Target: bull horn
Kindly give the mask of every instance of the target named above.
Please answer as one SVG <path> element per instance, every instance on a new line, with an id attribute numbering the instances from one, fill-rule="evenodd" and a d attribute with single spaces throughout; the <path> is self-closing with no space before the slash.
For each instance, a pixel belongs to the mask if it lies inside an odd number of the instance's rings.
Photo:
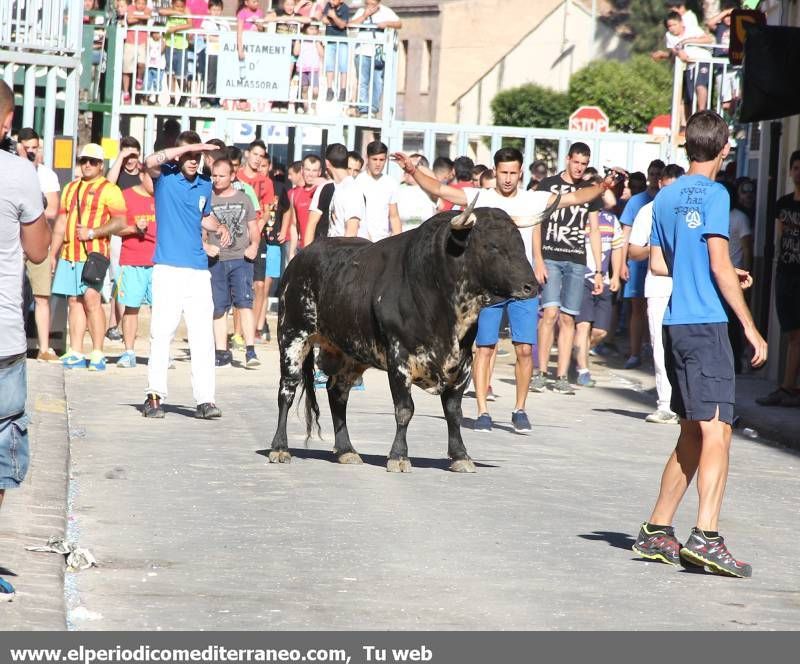
<path id="1" fill-rule="evenodd" d="M 479 192 L 468 206 L 468 207 L 459 214 L 452 218 L 450 223 L 452 229 L 461 230 L 471 228 L 476 223 L 476 218 L 473 212 L 479 196 Z"/>
<path id="2" fill-rule="evenodd" d="M 549 217 L 557 210 L 561 199 L 561 193 L 558 193 L 553 204 L 549 206 L 539 214 L 528 217 L 516 218 L 518 217 L 513 218 L 515 225 L 519 228 L 527 228 L 541 223 Z"/>

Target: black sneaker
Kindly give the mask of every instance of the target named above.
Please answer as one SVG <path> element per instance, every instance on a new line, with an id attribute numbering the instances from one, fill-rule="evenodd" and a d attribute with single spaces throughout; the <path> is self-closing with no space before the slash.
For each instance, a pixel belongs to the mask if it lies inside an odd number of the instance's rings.
<path id="1" fill-rule="evenodd" d="M 222 414 L 220 409 L 213 403 L 208 402 L 200 404 L 196 407 L 195 417 L 199 419 L 211 419 L 220 418 Z"/>
<path id="2" fill-rule="evenodd" d="M 232 366 L 232 353 L 229 351 L 217 351 L 215 358 L 215 368 L 224 368 Z"/>
<path id="3" fill-rule="evenodd" d="M 647 524 L 643 522 L 636 540 L 631 549 L 645 559 L 659 561 L 680 567 L 680 555 L 681 545 L 675 536 L 672 527 L 652 531 L 647 531 Z"/>
<path id="4" fill-rule="evenodd" d="M 330 101 L 329 102 L 334 100 L 335 93 L 333 89 L 331 88 L 330 87 L 327 91 L 326 96 L 326 101 Z"/>
<path id="5" fill-rule="evenodd" d="M 117 327 L 111 327 L 106 330 L 105 337 L 112 341 L 119 341 L 123 339 L 122 334 Z"/>
<path id="6" fill-rule="evenodd" d="M 262 333 L 262 337 L 263 341 L 268 342 L 272 341 L 271 340 L 271 336 L 270 329 L 268 323 L 265 323 Z"/>
<path id="7" fill-rule="evenodd" d="M 741 578 L 748 578 L 752 576 L 752 568 L 750 564 L 735 560 L 725 545 L 724 538 L 720 536 L 712 538 L 706 537 L 702 531 L 694 527 L 687 541 L 680 549 L 680 557 L 695 565 L 704 566 L 707 571 L 719 574 Z"/>
<path id="8" fill-rule="evenodd" d="M 147 418 L 164 418 L 165 414 L 161 401 L 161 398 L 155 394 L 148 394 L 145 400 L 142 411 L 142 415 Z"/>

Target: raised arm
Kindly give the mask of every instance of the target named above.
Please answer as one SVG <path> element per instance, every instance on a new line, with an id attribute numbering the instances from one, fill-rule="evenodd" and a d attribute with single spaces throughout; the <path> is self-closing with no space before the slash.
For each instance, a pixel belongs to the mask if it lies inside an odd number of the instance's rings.
<path id="1" fill-rule="evenodd" d="M 210 144 L 185 144 L 180 146 L 168 148 L 158 151 L 146 157 L 144 164 L 147 174 L 152 178 L 158 178 L 161 174 L 161 166 L 166 163 L 174 160 L 186 153 L 193 152 L 208 152 L 218 150 L 218 146 Z"/>
<path id="2" fill-rule="evenodd" d="M 457 188 L 442 184 L 426 169 L 420 167 L 416 167 L 408 156 L 401 152 L 397 152 L 392 154 L 391 158 L 407 173 L 413 178 L 423 191 L 437 198 L 441 198 L 461 207 L 468 205 L 468 200 L 463 190 Z"/>

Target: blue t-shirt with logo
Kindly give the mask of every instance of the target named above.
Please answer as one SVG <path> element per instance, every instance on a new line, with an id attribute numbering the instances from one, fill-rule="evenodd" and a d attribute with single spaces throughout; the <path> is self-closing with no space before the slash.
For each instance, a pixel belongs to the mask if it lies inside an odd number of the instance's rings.
<path id="1" fill-rule="evenodd" d="M 727 322 L 728 318 L 723 307 L 721 295 L 712 275 L 707 244 L 707 236 L 729 237 L 729 195 L 724 186 L 701 175 L 685 175 L 659 192 L 654 201 L 651 245 L 660 246 L 673 281 L 672 293 L 663 321 L 663 325 L 718 323 Z"/>
<path id="2" fill-rule="evenodd" d="M 153 261 L 157 264 L 206 270 L 208 266 L 208 258 L 203 249 L 201 223 L 203 218 L 211 213 L 212 184 L 206 175 L 197 174 L 193 180 L 188 180 L 181 171 L 178 163 L 169 163 L 161 166 L 161 176 L 154 179 L 155 206 L 157 223 L 156 246 Z"/>

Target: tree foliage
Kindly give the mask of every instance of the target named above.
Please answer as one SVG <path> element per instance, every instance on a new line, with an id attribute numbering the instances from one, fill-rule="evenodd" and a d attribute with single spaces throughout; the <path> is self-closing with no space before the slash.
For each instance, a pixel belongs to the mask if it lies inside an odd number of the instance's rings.
<path id="1" fill-rule="evenodd" d="M 492 99 L 491 104 L 494 124 L 519 127 L 558 128 L 566 128 L 571 110 L 569 97 L 567 93 L 560 92 L 534 84 L 527 84 L 522 86 L 501 91 Z"/>
<path id="2" fill-rule="evenodd" d="M 649 53 L 655 50 L 664 48 L 664 37 L 665 33 L 664 22 L 667 12 L 664 0 L 618 0 L 614 3 L 618 8 L 627 10 L 627 16 L 625 23 L 633 36 L 633 40 L 631 44 L 632 53 Z M 703 15 L 701 3 L 696 0 L 685 0 L 686 7 L 695 12 L 702 24 Z"/>
<path id="3" fill-rule="evenodd" d="M 595 61 L 577 72 L 570 79 L 569 95 L 570 106 L 573 110 L 583 105 L 596 105 L 602 108 L 609 117 L 610 130 L 616 131 L 643 133 L 654 116 L 670 112 L 672 89 L 672 75 L 670 66 L 652 61 L 648 56 L 638 55 L 625 62 L 613 60 Z"/>

